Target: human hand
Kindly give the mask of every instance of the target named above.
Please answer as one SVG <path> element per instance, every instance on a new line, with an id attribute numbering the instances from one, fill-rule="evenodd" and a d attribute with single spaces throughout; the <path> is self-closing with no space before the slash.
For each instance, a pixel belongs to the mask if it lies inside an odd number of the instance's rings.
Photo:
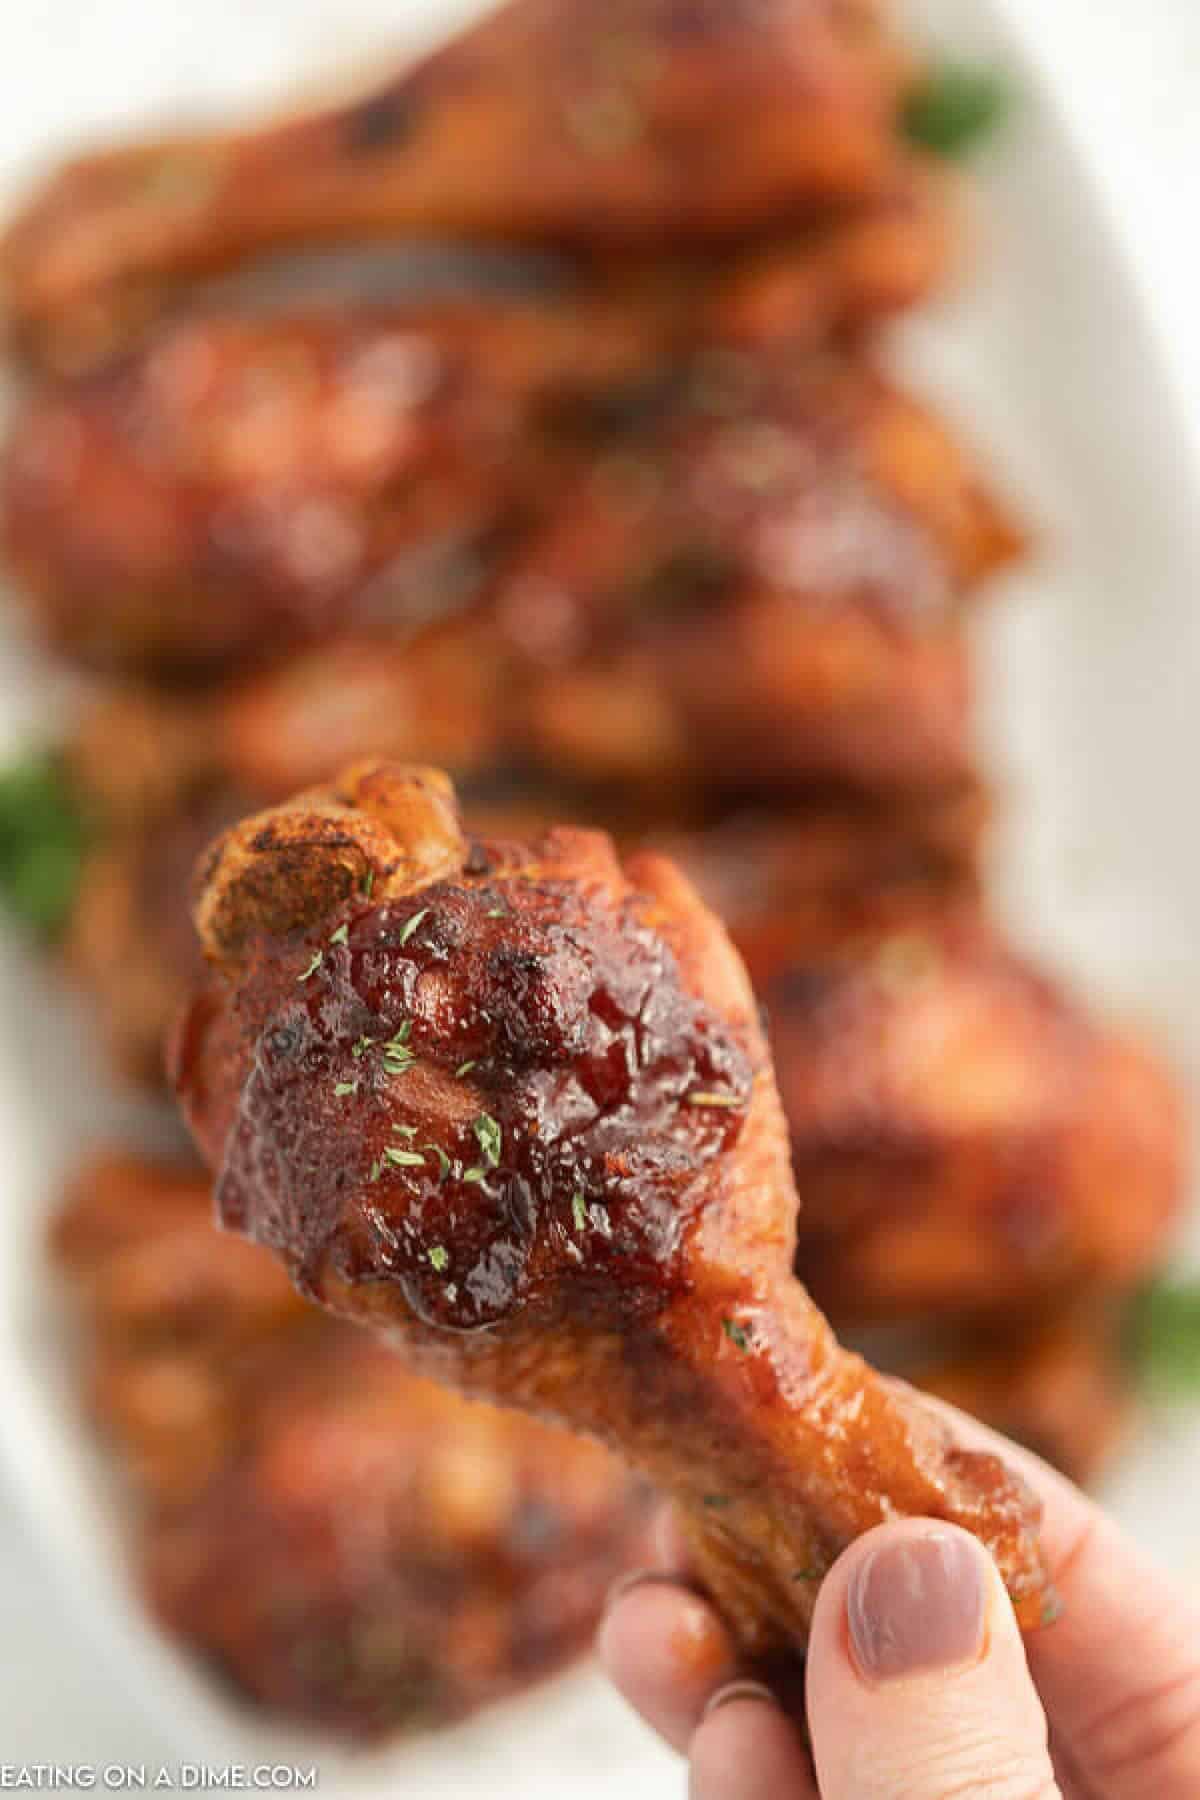
<path id="1" fill-rule="evenodd" d="M 685 1554 L 669 1516 L 660 1532 L 661 1569 L 626 1581 L 615 1592 L 598 1638 L 600 1655 L 613 1681 L 644 1719 L 689 1760 L 691 1800 L 1129 1800 L 1195 1800 L 1200 1793 L 1200 1620 L 1099 1509 L 1046 1465 L 956 1415 L 958 1435 L 999 1451 L 1033 1483 L 1045 1503 L 1044 1542 L 1063 1608 L 1062 1617 L 1023 1642 L 994 1566 L 980 1544 L 958 1528 L 929 1520 L 908 1520 L 879 1528 L 849 1547 L 825 1579 L 816 1609 L 806 1668 L 807 1747 L 799 1718 L 762 1686 L 741 1680 L 731 1640 L 710 1605 L 688 1586 Z"/>

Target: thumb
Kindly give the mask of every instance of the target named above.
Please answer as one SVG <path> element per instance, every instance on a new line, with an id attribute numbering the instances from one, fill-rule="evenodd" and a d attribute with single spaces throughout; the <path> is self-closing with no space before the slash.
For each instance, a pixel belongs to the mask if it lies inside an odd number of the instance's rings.
<path id="1" fill-rule="evenodd" d="M 955 1527 L 926 1520 L 909 1520 L 872 1531 L 846 1551 L 822 1585 L 809 1650 L 807 1685 L 810 1732 L 822 1800 L 945 1800 L 970 1794 L 973 1800 L 1050 1800 L 1059 1795 L 1047 1746 L 1047 1723 L 1030 1676 L 1013 1610 L 992 1560 L 975 1538 Z"/>

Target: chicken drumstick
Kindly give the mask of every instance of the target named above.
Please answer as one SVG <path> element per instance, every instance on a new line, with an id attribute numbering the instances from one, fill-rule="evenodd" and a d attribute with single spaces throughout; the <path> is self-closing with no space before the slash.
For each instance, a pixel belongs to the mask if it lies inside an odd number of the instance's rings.
<path id="1" fill-rule="evenodd" d="M 997 1458 L 959 1448 L 939 1422 L 842 1349 L 790 1270 L 797 1205 L 778 1094 L 745 972 L 722 931 L 672 865 L 650 854 L 622 866 L 603 834 L 562 829 L 533 846 L 467 841 L 446 779 L 434 772 L 362 763 L 333 784 L 237 826 L 215 845 L 202 869 L 195 914 L 216 978 L 183 1019 L 174 1049 L 175 1076 L 200 1142 L 221 1168 L 217 1199 L 224 1221 L 280 1253 L 303 1292 L 391 1337 L 419 1367 L 465 1389 L 545 1414 L 617 1445 L 676 1501 L 688 1526 L 698 1570 L 752 1656 L 802 1645 L 821 1577 L 847 1540 L 896 1513 L 940 1516 L 977 1531 L 995 1554 L 1023 1623 L 1037 1624 L 1052 1599 L 1037 1537 L 1038 1503 Z"/>

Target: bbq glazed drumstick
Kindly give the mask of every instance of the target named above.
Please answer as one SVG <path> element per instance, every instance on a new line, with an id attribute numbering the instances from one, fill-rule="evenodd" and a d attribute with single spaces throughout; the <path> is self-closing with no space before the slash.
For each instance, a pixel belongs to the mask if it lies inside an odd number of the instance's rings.
<path id="1" fill-rule="evenodd" d="M 602 292 L 311 309 L 266 315 L 220 309 L 173 323 L 103 370 L 34 387 L 17 414 L 0 478 L 3 547 L 47 638 L 80 661 L 169 672 L 213 669 L 357 626 L 403 634 L 468 605 L 516 529 L 549 506 L 582 446 L 565 441 L 573 415 L 614 424 L 670 383 L 669 369 L 691 358 L 710 385 L 735 357 L 800 352 L 827 341 L 832 327 L 876 312 L 938 254 L 921 243 L 944 236 L 931 204 L 897 201 L 872 223 L 842 228 L 817 245 L 783 246 L 716 271 L 666 272 Z"/>
<path id="2" fill-rule="evenodd" d="M 831 0 L 517 0 L 355 103 L 248 132 L 184 138 L 87 156 L 60 171 L 12 224 L 0 252 L 8 310 L 24 334 L 53 331 L 56 318 L 74 313 L 73 336 L 84 343 L 110 338 L 113 319 L 147 310 L 166 285 L 290 245 L 370 238 L 492 239 L 652 252 L 785 231 L 824 207 L 868 200 L 890 185 L 897 152 L 896 111 L 905 71 L 868 9 Z"/>
<path id="3" fill-rule="evenodd" d="M 261 1704 L 358 1736 L 444 1723 L 546 1675 L 587 1646 L 613 1576 L 645 1552 L 646 1495 L 600 1447 L 461 1398 L 413 1376 L 386 1349 L 301 1302 L 274 1257 L 214 1230 L 210 1185 L 200 1172 L 110 1154 L 79 1171 L 53 1235 L 54 1256 L 78 1292 L 89 1329 L 83 1365 L 89 1398 L 102 1434 L 139 1491 L 137 1559 L 149 1603 L 168 1629 L 200 1650 Z"/>
<path id="4" fill-rule="evenodd" d="M 944 426 L 861 357 L 830 355 L 799 360 L 769 356 L 697 362 L 661 409 L 622 440 L 606 443 L 497 584 L 496 613 L 528 665 L 516 726 L 532 755 L 581 781 L 703 780 L 712 789 L 779 792 L 824 782 L 880 791 L 951 785 L 970 778 L 969 663 L 961 616 L 987 577 L 1014 559 L 1020 535 Z"/>
<path id="5" fill-rule="evenodd" d="M 1080 1292 L 1132 1292 L 1161 1261 L 1185 1202 L 1189 1156 L 1186 1111 L 1178 1084 L 1165 1064 L 1136 1040 L 1093 1020 L 1061 986 L 1016 952 L 979 906 L 920 893 L 876 892 L 758 921 L 734 914 L 731 929 L 765 1009 L 801 1196 L 796 1256 L 801 1279 L 838 1324 L 893 1318 L 968 1316 L 996 1319 L 1058 1307 Z"/>
<path id="6" fill-rule="evenodd" d="M 176 1081 L 198 1139 L 221 1170 L 217 1199 L 224 1222 L 278 1251 L 306 1294 L 389 1335 L 414 1363 L 456 1385 L 541 1413 L 615 1443 L 682 1507 L 700 1571 L 751 1654 L 802 1644 L 819 1579 L 848 1539 L 895 1512 L 929 1513 L 969 1525 L 991 1545 L 1025 1624 L 1037 1623 L 1048 1600 L 1034 1500 L 996 1459 L 962 1450 L 918 1404 L 892 1394 L 858 1358 L 843 1353 L 790 1271 L 796 1207 L 781 1113 L 750 987 L 729 942 L 672 865 L 649 855 L 622 867 L 602 834 L 557 830 L 532 847 L 466 840 L 444 776 L 375 764 L 238 827 L 215 846 L 200 874 L 196 916 L 215 974 L 182 1021 L 175 1048 Z"/>

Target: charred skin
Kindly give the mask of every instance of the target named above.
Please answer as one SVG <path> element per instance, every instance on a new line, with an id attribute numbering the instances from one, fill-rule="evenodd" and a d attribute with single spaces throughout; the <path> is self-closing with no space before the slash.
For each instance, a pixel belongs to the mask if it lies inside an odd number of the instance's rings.
<path id="1" fill-rule="evenodd" d="M 248 1695 L 277 1710 L 360 1737 L 447 1722 L 549 1673 L 586 1647 L 612 1577 L 644 1552 L 645 1495 L 599 1447 L 461 1398 L 409 1374 L 386 1350 L 302 1303 L 274 1257 L 214 1231 L 210 1185 L 198 1172 L 112 1155 L 80 1171 L 55 1230 L 53 1248 L 89 1323 L 87 1386 L 98 1428 L 143 1499 L 137 1559 L 149 1602 L 167 1628 L 207 1656 Z"/>
<path id="2" fill-rule="evenodd" d="M 844 1354 L 791 1272 L 796 1202 L 773 1075 L 745 974 L 728 941 L 672 866 L 648 855 L 623 868 L 602 835 L 559 830 L 532 847 L 466 841 L 443 777 L 364 764 L 332 786 L 240 826 L 217 844 L 198 878 L 197 921 L 214 966 L 214 988 L 185 1015 L 174 1047 L 177 1084 L 198 1139 L 221 1170 L 217 1199 L 224 1221 L 277 1251 L 305 1293 L 388 1336 L 422 1368 L 457 1386 L 544 1414 L 621 1447 L 682 1508 L 700 1571 L 752 1656 L 803 1644 L 820 1576 L 849 1539 L 895 1511 L 952 1518 L 981 1534 L 997 1557 L 1023 1622 L 1039 1621 L 1049 1593 L 1037 1538 L 1038 1503 L 994 1458 L 963 1451 L 931 1416 L 887 1390 L 858 1358 Z"/>
<path id="3" fill-rule="evenodd" d="M 24 342 L 57 341 L 59 355 L 92 356 L 124 325 L 157 309 L 170 289 L 187 279 L 293 245 L 384 238 L 550 243 L 597 251 L 653 252 L 779 234 L 832 207 L 860 204 L 888 190 L 898 158 L 895 115 L 905 67 L 877 27 L 830 0 L 687 0 L 518 0 L 354 103 L 253 130 L 134 146 L 84 157 L 59 170 L 9 227 L 0 255 L 8 312 Z"/>

